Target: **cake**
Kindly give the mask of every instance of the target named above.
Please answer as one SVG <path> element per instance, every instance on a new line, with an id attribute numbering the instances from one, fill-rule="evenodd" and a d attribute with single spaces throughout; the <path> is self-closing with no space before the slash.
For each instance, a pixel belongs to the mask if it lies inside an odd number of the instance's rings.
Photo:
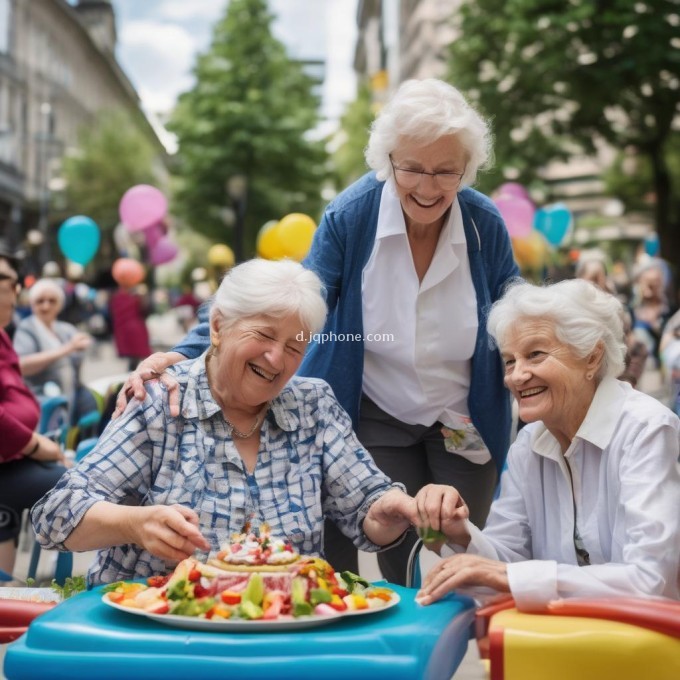
<path id="1" fill-rule="evenodd" d="M 231 535 L 231 541 L 205 564 L 192 557 L 181 561 L 169 577 L 151 577 L 146 584 L 114 584 L 107 597 L 113 603 L 157 614 L 173 614 L 214 619 L 278 620 L 309 615 L 337 615 L 342 611 L 385 607 L 392 599 L 392 591 L 386 588 L 374 588 L 362 578 L 349 572 L 336 573 L 329 563 L 318 557 L 299 555 L 289 541 L 272 537 L 268 526 L 264 523 L 258 530 Z"/>

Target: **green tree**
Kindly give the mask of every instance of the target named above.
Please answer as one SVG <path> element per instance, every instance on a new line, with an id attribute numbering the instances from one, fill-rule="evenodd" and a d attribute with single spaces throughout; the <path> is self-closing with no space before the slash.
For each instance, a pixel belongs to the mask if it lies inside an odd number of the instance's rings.
<path id="1" fill-rule="evenodd" d="M 338 187 L 344 188 L 363 175 L 368 169 L 365 162 L 364 151 L 368 143 L 370 126 L 375 117 L 372 102 L 371 90 L 368 81 L 360 83 L 356 99 L 348 105 L 340 121 L 340 133 L 342 141 L 333 155 L 335 181 Z"/>
<path id="2" fill-rule="evenodd" d="M 154 183 L 154 164 L 159 154 L 145 135 L 137 129 L 128 114 L 120 110 L 100 114 L 91 124 L 80 131 L 78 152 L 64 157 L 63 170 L 67 185 L 65 191 L 68 214 L 84 214 L 90 217 L 105 231 L 111 230 L 118 222 L 118 206 L 123 193 L 135 184 Z"/>
<path id="3" fill-rule="evenodd" d="M 514 168 L 523 182 L 531 181 L 536 171 L 554 159 L 565 159 L 579 151 L 595 152 L 597 142 L 604 142 L 616 149 L 633 149 L 649 165 L 654 196 L 654 218 L 664 258 L 680 263 L 680 195 L 674 190 L 666 151 L 680 106 L 680 51 L 678 47 L 680 19 L 677 0 L 633 1 L 627 0 L 476 0 L 464 4 L 454 20 L 460 36 L 451 44 L 450 77 L 488 115 L 493 117 L 499 171 Z"/>
<path id="4" fill-rule="evenodd" d="M 234 243 L 223 221 L 223 210 L 228 201 L 224 183 L 236 174 L 247 178 L 247 207 L 245 215 L 245 255 L 252 255 L 257 232 L 264 223 L 292 212 L 306 213 L 316 219 L 321 206 L 320 190 L 326 174 L 326 155 L 322 141 L 313 139 L 310 134 L 319 121 L 319 100 L 314 90 L 315 82 L 304 73 L 301 63 L 290 60 L 283 45 L 272 37 L 270 27 L 272 19 L 265 0 L 231 0 L 224 18 L 216 24 L 210 49 L 198 58 L 194 71 L 196 83 L 193 89 L 181 96 L 168 126 L 178 137 L 177 171 L 179 180 L 174 209 L 195 230 L 218 242 Z"/>

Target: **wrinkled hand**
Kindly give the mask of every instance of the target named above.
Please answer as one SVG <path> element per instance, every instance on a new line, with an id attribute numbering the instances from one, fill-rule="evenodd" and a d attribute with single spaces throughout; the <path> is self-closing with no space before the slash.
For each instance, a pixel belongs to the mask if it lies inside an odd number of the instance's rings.
<path id="1" fill-rule="evenodd" d="M 422 488 L 415 496 L 417 515 L 412 522 L 418 528 L 428 528 L 444 533 L 447 538 L 453 542 L 465 545 L 469 542 L 469 535 L 464 520 L 468 518 L 469 511 L 467 506 L 457 490 L 453 486 L 430 484 Z M 425 543 L 427 548 L 439 553 L 442 542 Z"/>
<path id="2" fill-rule="evenodd" d="M 168 390 L 170 413 L 173 417 L 179 415 L 179 393 L 177 380 L 163 371 L 167 368 L 180 360 L 181 355 L 171 352 L 167 353 L 157 352 L 146 358 L 128 377 L 118 394 L 116 401 L 116 407 L 111 417 L 115 419 L 123 413 L 130 399 L 135 396 L 141 403 L 146 397 L 146 391 L 144 387 L 144 382 L 153 379 L 159 379 Z"/>
<path id="3" fill-rule="evenodd" d="M 69 462 L 65 457 L 59 444 L 56 442 L 41 434 L 36 433 L 36 436 L 39 442 L 39 446 L 35 453 L 29 459 L 42 462 L 57 462 L 70 467 Z"/>
<path id="4" fill-rule="evenodd" d="M 82 351 L 88 348 L 92 343 L 92 337 L 85 333 L 80 332 L 73 335 L 69 342 L 70 352 Z"/>
<path id="5" fill-rule="evenodd" d="M 507 574 L 507 565 L 502 562 L 470 554 L 457 554 L 443 560 L 433 567 L 426 577 L 416 599 L 420 604 L 427 605 L 438 600 L 453 590 L 474 586 L 484 586 L 492 588 L 500 592 L 510 592 Z"/>
<path id="6" fill-rule="evenodd" d="M 192 555 L 196 549 L 209 550 L 211 546 L 199 531 L 199 521 L 198 516 L 194 511 L 187 507 L 175 504 L 171 506 L 158 505 L 137 507 L 131 514 L 130 521 L 130 533 L 136 543 L 152 554 L 166 560 L 179 561 Z"/>

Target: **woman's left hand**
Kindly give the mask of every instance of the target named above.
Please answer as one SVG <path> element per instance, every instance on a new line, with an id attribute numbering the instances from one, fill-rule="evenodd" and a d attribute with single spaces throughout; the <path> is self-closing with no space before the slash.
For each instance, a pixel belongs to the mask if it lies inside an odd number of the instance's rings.
<path id="1" fill-rule="evenodd" d="M 466 545 L 469 537 L 464 521 L 469 517 L 469 511 L 467 505 L 456 489 L 448 485 L 429 484 L 419 490 L 415 497 L 415 501 L 417 513 L 413 520 L 413 524 L 421 529 L 430 528 L 437 532 L 441 532 L 454 542 Z M 443 542 L 439 542 L 436 546 L 427 545 L 428 548 L 438 550 Z"/>
<path id="2" fill-rule="evenodd" d="M 502 562 L 471 554 L 457 554 L 443 560 L 433 567 L 426 577 L 421 588 L 416 597 L 417 601 L 421 604 L 426 605 L 436 601 L 455 589 L 473 586 L 484 586 L 492 588 L 500 592 L 510 592 L 507 570 L 507 565 Z"/>

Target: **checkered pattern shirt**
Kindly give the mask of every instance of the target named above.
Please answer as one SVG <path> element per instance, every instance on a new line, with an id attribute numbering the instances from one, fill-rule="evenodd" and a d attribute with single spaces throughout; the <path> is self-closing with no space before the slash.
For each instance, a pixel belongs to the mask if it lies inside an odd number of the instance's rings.
<path id="1" fill-rule="evenodd" d="M 264 422 L 256 469 L 249 475 L 233 442 L 231 431 L 209 389 L 204 355 L 172 367 L 180 388 L 180 417 L 170 416 L 166 390 L 157 380 L 146 384 L 147 396 L 143 403 L 133 400 L 122 416 L 109 424 L 91 453 L 62 477 L 56 487 L 32 508 L 32 521 L 41 546 L 48 548 L 64 548 L 64 543 L 91 506 L 98 501 L 132 505 L 180 504 L 193 509 L 199 515 L 201 532 L 211 544 L 211 555 L 251 518 L 255 526 L 266 520 L 275 536 L 287 537 L 301 554 L 322 554 L 324 517 L 332 519 L 360 550 L 375 551 L 381 549 L 366 538 L 361 526 L 371 504 L 394 485 L 376 466 L 353 432 L 350 419 L 337 402 L 330 387 L 322 380 L 294 377 L 272 403 Z M 166 573 L 175 566 L 132 544 L 101 549 L 88 574 L 91 585 Z"/>

